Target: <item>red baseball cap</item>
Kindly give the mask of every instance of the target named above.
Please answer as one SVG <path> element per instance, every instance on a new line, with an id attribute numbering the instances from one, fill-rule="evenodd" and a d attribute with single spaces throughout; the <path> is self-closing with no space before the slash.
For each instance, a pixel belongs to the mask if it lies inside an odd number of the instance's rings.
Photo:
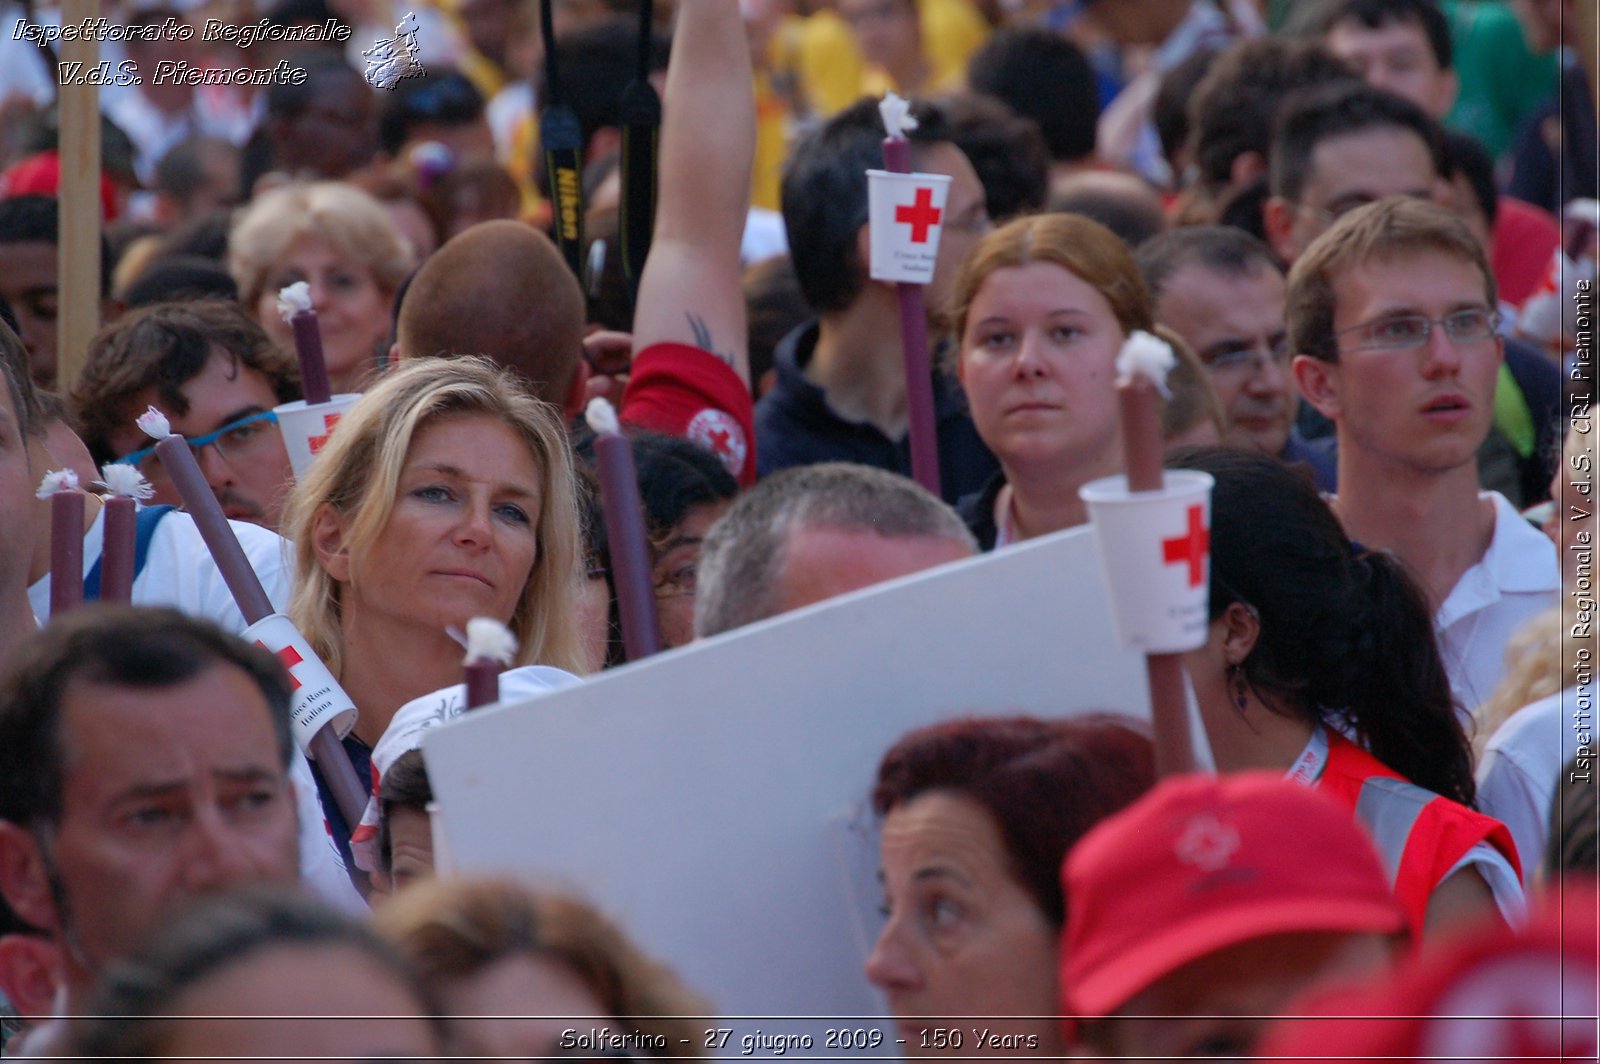
<path id="1" fill-rule="evenodd" d="M 50 149 L 22 159 L 0 174 L 0 199 L 23 196 L 58 197 L 62 165 L 57 150 Z M 103 222 L 115 221 L 119 213 L 115 185 L 103 171 L 100 183 L 100 193 Z"/>
<path id="2" fill-rule="evenodd" d="M 1597 1052 L 1596 1004 L 1600 999 L 1600 897 L 1593 882 L 1566 881 L 1533 906 L 1534 914 L 1527 928 L 1513 931 L 1495 919 L 1432 954 L 1425 955 L 1374 985 L 1319 992 L 1293 1006 L 1260 1048 L 1260 1058 L 1295 1062 L 1334 1059 L 1512 1059 L 1522 1061 L 1595 1060 Z"/>
<path id="3" fill-rule="evenodd" d="M 1211 953 L 1258 937 L 1293 932 L 1401 932 L 1407 928 L 1406 912 L 1394 896 L 1374 846 L 1348 810 L 1315 791 L 1264 771 L 1220 777 L 1193 775 L 1166 780 L 1133 805 L 1096 826 L 1068 853 L 1063 872 L 1068 918 L 1060 970 L 1065 1014 L 1083 1017 L 1106 1017 L 1155 981 Z"/>

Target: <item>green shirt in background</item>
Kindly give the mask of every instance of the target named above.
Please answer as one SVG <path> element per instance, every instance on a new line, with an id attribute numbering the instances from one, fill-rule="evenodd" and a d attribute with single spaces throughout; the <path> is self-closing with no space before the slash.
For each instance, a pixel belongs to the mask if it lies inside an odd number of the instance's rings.
<path id="1" fill-rule="evenodd" d="M 1443 7 L 1450 20 L 1455 64 L 1461 87 L 1455 107 L 1445 118 L 1445 124 L 1474 136 L 1497 158 L 1505 153 L 1530 112 L 1556 95 L 1561 70 L 1557 54 L 1534 55 L 1528 50 L 1521 29 L 1509 5 L 1501 0 L 1445 0 Z"/>
<path id="2" fill-rule="evenodd" d="M 1461 86 L 1456 103 L 1444 123 L 1478 138 L 1495 158 L 1510 149 L 1514 137 L 1531 111 L 1556 96 L 1560 64 L 1556 54 L 1537 56 L 1529 52 L 1511 6 L 1503 0 L 1443 0 L 1442 6 L 1450 22 L 1454 64 Z M 1268 23 L 1277 33 L 1306 33 L 1321 22 L 1317 12 L 1325 6 L 1325 0 L 1268 0 Z"/>

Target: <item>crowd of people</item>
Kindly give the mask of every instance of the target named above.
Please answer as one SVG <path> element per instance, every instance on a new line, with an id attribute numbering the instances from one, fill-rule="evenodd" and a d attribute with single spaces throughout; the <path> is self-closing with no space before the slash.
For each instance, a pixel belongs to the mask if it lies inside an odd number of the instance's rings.
<path id="1" fill-rule="evenodd" d="M 111 66 L 303 71 L 294 79 L 120 80 L 102 87 L 99 290 L 62 291 L 62 136 L 55 8 L 8 2 L 0 14 L 0 998 L 7 1056 L 412 1058 L 720 1055 L 698 1036 L 720 1005 L 632 942 L 624 912 L 494 875 L 437 875 L 423 734 L 469 711 L 460 631 L 486 617 L 510 632 L 499 691 L 506 703 L 569 687 L 636 657 L 640 593 L 665 652 L 890 580 L 1089 525 L 1084 485 L 1130 471 L 1118 357 L 1137 334 L 1174 354 L 1159 424 L 1167 467 L 1212 478 L 1205 641 L 1181 656 L 1212 771 L 1160 778 L 1147 706 L 1037 720 L 998 703 L 903 735 L 860 788 L 877 818 L 883 925 L 862 966 L 909 1054 L 1011 1058 L 1416 1057 L 1478 1052 L 1593 1060 L 1600 1003 L 1600 812 L 1594 775 L 1594 292 L 1600 241 L 1593 22 L 1570 0 L 427 0 L 411 10 L 369 0 L 112 0 Z M 912 169 L 948 179 L 932 278 L 921 290 L 932 378 L 908 382 L 904 291 L 870 275 L 867 171 L 885 168 L 882 94 L 910 97 Z M 295 723 L 298 681 L 264 644 L 183 478 L 135 421 L 152 407 L 181 435 L 271 609 L 287 616 L 357 711 L 349 733 L 309 757 Z M 130 602 L 98 602 L 112 533 L 105 497 L 81 491 L 84 605 L 60 608 L 60 502 L 39 487 L 56 470 L 104 486 L 119 466 L 142 474 Z M 306 285 L 329 389 L 349 401 L 298 475 L 278 411 L 315 389 L 279 292 Z M 606 426 L 583 415 L 597 399 L 614 406 L 633 458 L 646 574 L 620 538 Z M 913 480 L 913 408 L 930 392 L 938 490 Z M 60 349 L 56 320 L 93 301 L 102 325 L 83 351 Z M 944 1017 L 986 1018 L 980 1045 L 950 1039 Z M 257 39 L 169 30 L 247 23 Z"/>

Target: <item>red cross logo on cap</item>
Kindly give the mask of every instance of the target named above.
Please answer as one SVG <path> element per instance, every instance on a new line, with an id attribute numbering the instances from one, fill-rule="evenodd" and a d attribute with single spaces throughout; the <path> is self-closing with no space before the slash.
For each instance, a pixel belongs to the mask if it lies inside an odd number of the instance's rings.
<path id="1" fill-rule="evenodd" d="M 286 646 L 275 653 L 288 672 L 291 680 L 291 691 L 296 691 L 301 687 L 301 683 L 293 672 L 294 667 L 302 663 L 304 659 L 293 646 Z M 268 649 L 262 641 L 258 640 L 254 644 L 264 650 Z"/>
<path id="2" fill-rule="evenodd" d="M 747 450 L 744 432 L 737 420 L 722 410 L 708 407 L 698 412 L 689 422 L 684 433 L 689 439 L 716 453 L 730 473 L 739 477 L 746 460 Z"/>
<path id="3" fill-rule="evenodd" d="M 914 203 L 895 207 L 895 222 L 910 225 L 912 230 L 910 238 L 912 243 L 926 243 L 931 229 L 940 223 L 942 216 L 942 211 L 932 205 L 932 189 L 920 186 L 916 191 Z"/>
<path id="4" fill-rule="evenodd" d="M 1188 564 L 1188 587 L 1199 587 L 1203 580 L 1203 567 L 1209 548 L 1209 530 L 1204 526 L 1202 505 L 1196 504 L 1187 508 L 1187 532 L 1182 536 L 1162 540 L 1163 564 Z"/>
<path id="5" fill-rule="evenodd" d="M 324 435 L 309 437 L 309 451 L 314 455 L 318 454 L 330 437 L 332 430 L 340 420 L 340 413 L 323 414 L 324 428 Z"/>

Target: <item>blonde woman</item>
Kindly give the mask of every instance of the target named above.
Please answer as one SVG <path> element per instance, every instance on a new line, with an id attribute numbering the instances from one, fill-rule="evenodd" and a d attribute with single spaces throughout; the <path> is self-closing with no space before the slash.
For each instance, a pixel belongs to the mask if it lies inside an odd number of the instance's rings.
<path id="1" fill-rule="evenodd" d="M 290 615 L 354 701 L 360 717 L 346 745 L 361 778 L 369 779 L 370 752 L 398 709 L 409 701 L 460 682 L 463 649 L 448 632 L 481 615 L 507 622 L 519 644 L 515 665 L 541 664 L 581 673 L 583 661 L 572 619 L 580 570 L 578 524 L 568 440 L 553 408 L 536 399 L 510 374 L 481 358 L 411 359 L 379 381 L 345 416 L 286 507 L 283 531 L 298 545 Z"/>
<path id="2" fill-rule="evenodd" d="M 368 194 L 340 181 L 285 185 L 263 194 L 242 211 L 229 237 L 228 266 L 239 288 L 239 301 L 279 345 L 292 351 L 292 332 L 276 308 L 279 290 L 294 282 L 307 281 L 318 317 L 330 381 L 335 393 L 361 391 L 388 350 L 394 295 L 415 264 L 414 249 L 396 227 L 385 207 Z"/>

